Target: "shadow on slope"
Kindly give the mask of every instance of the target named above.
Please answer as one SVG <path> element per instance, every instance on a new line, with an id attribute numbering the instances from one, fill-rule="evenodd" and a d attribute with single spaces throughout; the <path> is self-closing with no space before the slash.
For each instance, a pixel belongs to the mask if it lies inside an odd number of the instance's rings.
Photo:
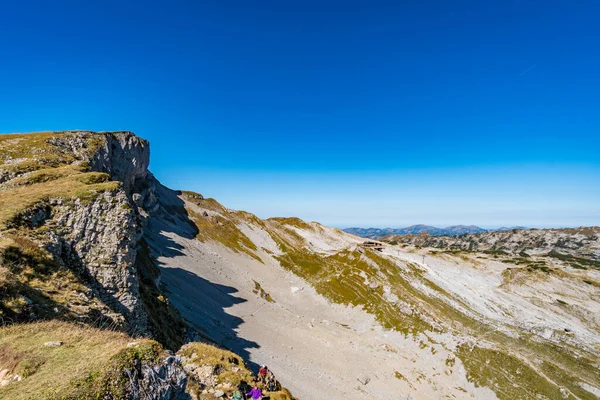
<path id="1" fill-rule="evenodd" d="M 178 235 L 187 239 L 192 239 L 196 237 L 199 231 L 196 225 L 190 217 L 183 201 L 179 196 L 182 192 L 172 190 L 162 185 L 152 175 L 148 179 L 143 182 L 144 187 L 137 189 L 149 192 L 144 203 L 144 207 L 148 212 L 151 218 L 147 218 L 144 222 L 152 231 L 152 225 L 158 221 L 161 229 Z"/>
<path id="2" fill-rule="evenodd" d="M 257 371 L 259 366 L 249 361 L 249 349 L 259 348 L 258 344 L 238 336 L 236 329 L 245 321 L 241 318 L 229 314 L 224 310 L 235 305 L 248 301 L 234 295 L 238 290 L 232 287 L 215 283 L 210 281 L 182 268 L 161 268 L 164 280 L 168 282 L 169 297 L 189 325 L 196 330 L 201 339 L 208 340 L 226 348 L 240 355 L 252 370 Z"/>
<path id="3" fill-rule="evenodd" d="M 228 314 L 225 310 L 233 305 L 243 303 L 245 299 L 234 296 L 238 289 L 212 282 L 184 268 L 169 266 L 170 262 L 159 262 L 156 257 L 175 258 L 185 256 L 184 247 L 169 236 L 175 235 L 188 240 L 197 238 L 198 229 L 188 214 L 184 202 L 179 196 L 181 192 L 171 190 L 157 183 L 155 189 L 159 204 L 151 213 L 151 218 L 147 219 L 146 241 L 151 249 L 154 261 L 161 271 L 160 279 L 169 299 L 189 326 L 195 331 L 189 339 L 209 341 L 232 351 L 241 356 L 251 370 L 258 371 L 258 365 L 249 361 L 249 349 L 258 348 L 259 344 L 239 337 L 236 330 L 245 320 Z"/>

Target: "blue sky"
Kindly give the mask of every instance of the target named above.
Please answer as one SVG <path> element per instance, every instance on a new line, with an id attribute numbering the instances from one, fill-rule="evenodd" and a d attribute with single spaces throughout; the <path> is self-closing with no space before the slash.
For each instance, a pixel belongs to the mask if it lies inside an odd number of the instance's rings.
<path id="1" fill-rule="evenodd" d="M 553 226 L 600 225 L 600 3 L 595 1 L 231 1 L 109 2 L 24 1 L 0 2 L 0 132 L 76 129 L 130 130 L 152 141 L 152 171 L 167 186 L 198 191 L 232 208 L 243 209 L 263 217 L 294 215 L 336 226 L 402 226 L 418 223 L 441 225 L 455 224 Z"/>

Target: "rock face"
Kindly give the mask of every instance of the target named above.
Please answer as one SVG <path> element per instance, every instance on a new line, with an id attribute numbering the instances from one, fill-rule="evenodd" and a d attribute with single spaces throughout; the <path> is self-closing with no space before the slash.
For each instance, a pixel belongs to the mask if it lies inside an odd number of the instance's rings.
<path id="1" fill-rule="evenodd" d="M 150 156 L 149 142 L 127 131 L 119 132 L 100 133 L 85 131 L 76 131 L 50 138 L 48 143 L 58 148 L 61 152 L 73 155 L 77 159 L 89 162 L 90 170 L 108 173 L 112 180 L 121 181 L 128 192 L 136 180 L 145 178 L 147 174 Z"/>
<path id="2" fill-rule="evenodd" d="M 123 188 L 100 194 L 92 203 L 85 203 L 78 199 L 70 205 L 58 200 L 53 206 L 53 223 L 56 227 L 48 232 L 48 241 L 46 247 L 62 264 L 78 271 L 88 282 L 95 295 L 99 297 L 114 313 L 122 315 L 127 323 L 128 331 L 133 334 L 143 334 L 147 332 L 147 317 L 140 298 L 139 281 L 135 267 L 137 246 L 141 233 L 141 227 Z"/>
<path id="3" fill-rule="evenodd" d="M 148 171 L 150 152 L 149 143 L 129 132 L 96 133 L 87 131 L 70 131 L 16 136 L 7 142 L 0 142 L 0 170 L 4 171 L 5 181 L 0 187 L 0 207 L 5 201 L 8 205 L 21 189 L 27 193 L 42 191 L 47 194 L 29 206 L 23 206 L 4 226 L 20 230 L 19 234 L 31 239 L 50 253 L 61 268 L 76 272 L 88 289 L 81 293 L 82 301 L 71 301 L 64 306 L 71 312 L 88 314 L 87 319 L 97 319 L 89 313 L 88 299 L 99 299 L 103 304 L 98 317 L 123 328 L 132 334 L 149 334 L 148 317 L 140 292 L 140 277 L 135 265 L 143 232 L 143 218 L 147 213 L 144 208 L 156 206 L 153 190 L 154 179 Z M 88 189 L 97 183 L 98 189 Z"/>
<path id="4" fill-rule="evenodd" d="M 128 376 L 130 381 L 129 398 L 133 400 L 178 400 L 189 399 L 189 397 L 185 392 L 187 381 L 187 377 L 186 373 L 182 367 L 179 357 L 174 356 L 170 356 L 157 365 L 142 364 L 139 369 L 126 370 L 125 372 Z"/>
<path id="5" fill-rule="evenodd" d="M 149 142 L 136 136 L 130 132 L 119 132 L 104 136 L 105 140 L 90 159 L 90 168 L 95 171 L 108 173 L 112 179 L 123 182 L 125 191 L 129 193 L 137 181 L 145 179 L 148 174 L 148 169 L 150 157 L 150 151 Z"/>
<path id="6" fill-rule="evenodd" d="M 90 170 L 98 172 L 104 172 L 110 175 L 111 180 L 119 181 L 123 184 L 116 190 L 102 193 L 92 203 L 86 203 L 78 199 L 69 204 L 58 201 L 54 209 L 54 222 L 58 229 L 50 232 L 49 250 L 71 267 L 75 266 L 90 282 L 92 288 L 105 304 L 114 312 L 122 315 L 125 319 L 129 332 L 133 334 L 147 334 L 147 316 L 142 304 L 139 291 L 139 281 L 135 268 L 137 248 L 142 232 L 135 206 L 131 202 L 135 182 L 147 178 L 150 153 L 149 143 L 129 132 L 121 132 L 102 134 L 80 132 L 66 138 L 63 143 L 68 146 L 74 154 L 79 155 L 85 160 L 86 156 L 82 149 L 88 148 L 90 142 L 99 141 L 94 152 L 87 154 Z"/>

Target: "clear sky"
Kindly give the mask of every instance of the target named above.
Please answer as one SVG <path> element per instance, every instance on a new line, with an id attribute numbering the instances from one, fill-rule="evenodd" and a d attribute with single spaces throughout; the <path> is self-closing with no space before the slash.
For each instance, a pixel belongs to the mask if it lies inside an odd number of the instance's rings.
<path id="1" fill-rule="evenodd" d="M 336 226 L 402 226 L 418 223 L 441 225 L 454 224 L 552 226 L 600 225 L 600 1 L 458 1 L 286 1 L 79 1 L 20 1 L 0 1 L 0 132 L 78 129 L 132 131 L 152 142 L 151 170 L 167 186 L 198 191 L 232 208 L 248 210 L 262 217 L 294 215 Z"/>

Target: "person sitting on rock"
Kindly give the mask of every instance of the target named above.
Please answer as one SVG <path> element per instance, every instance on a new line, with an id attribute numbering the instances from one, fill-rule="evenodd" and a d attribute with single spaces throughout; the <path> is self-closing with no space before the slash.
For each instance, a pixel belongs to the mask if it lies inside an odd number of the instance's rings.
<path id="1" fill-rule="evenodd" d="M 261 389 L 255 384 L 252 389 L 249 393 L 246 393 L 246 396 L 250 396 L 251 399 L 256 400 L 260 400 L 264 397 L 263 396 Z"/>

